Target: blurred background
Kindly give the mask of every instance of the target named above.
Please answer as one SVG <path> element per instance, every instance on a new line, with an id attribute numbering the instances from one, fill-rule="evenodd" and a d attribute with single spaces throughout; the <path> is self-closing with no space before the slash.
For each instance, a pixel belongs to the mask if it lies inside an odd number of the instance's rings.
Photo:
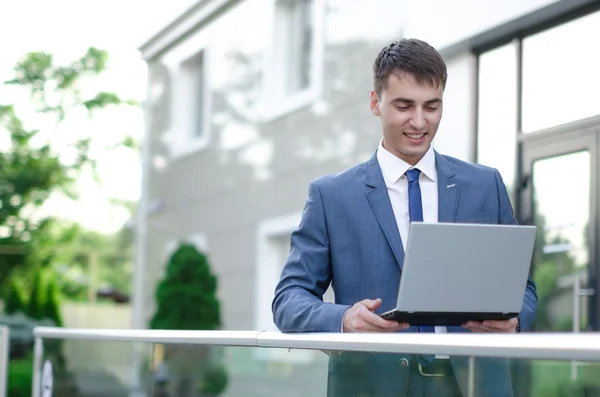
<path id="1" fill-rule="evenodd" d="M 368 110 L 372 62 L 385 44 L 404 37 L 417 37 L 435 46 L 446 59 L 449 73 L 443 120 L 433 146 L 441 153 L 498 168 L 507 186 L 519 222 L 539 226 L 532 271 L 540 299 L 535 329 L 544 332 L 585 332 L 598 330 L 598 272 L 600 268 L 600 158 L 600 54 L 600 1 L 584 0 L 467 0 L 414 2 L 402 0 L 216 0 L 124 1 L 23 0 L 0 4 L 0 180 L 0 323 L 11 327 L 12 384 L 30 385 L 32 327 L 44 324 L 70 328 L 275 330 L 271 317 L 271 299 L 289 248 L 289 236 L 298 225 L 310 181 L 322 175 L 341 171 L 372 156 L 381 138 L 379 122 Z M 93 356 L 95 377 L 77 383 L 113 382 L 116 390 L 129 382 L 130 350 L 71 342 L 59 349 L 63 367 L 85 369 Z M 165 352 L 154 350 L 147 365 L 156 370 Z M 308 352 L 291 356 L 294 363 L 309 363 L 315 358 Z"/>

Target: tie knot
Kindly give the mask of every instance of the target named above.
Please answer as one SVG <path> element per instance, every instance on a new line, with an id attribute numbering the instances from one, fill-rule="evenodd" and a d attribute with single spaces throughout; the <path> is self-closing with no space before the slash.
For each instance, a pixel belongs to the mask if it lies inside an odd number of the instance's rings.
<path id="1" fill-rule="evenodd" d="M 409 184 L 411 182 L 418 181 L 421 171 L 418 169 L 414 168 L 406 171 L 406 173 L 408 180 Z"/>

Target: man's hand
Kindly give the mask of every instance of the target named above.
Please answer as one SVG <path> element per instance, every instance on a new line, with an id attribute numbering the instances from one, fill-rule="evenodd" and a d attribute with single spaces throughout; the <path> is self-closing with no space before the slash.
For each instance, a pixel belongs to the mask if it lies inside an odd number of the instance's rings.
<path id="1" fill-rule="evenodd" d="M 382 300 L 379 298 L 375 300 L 366 299 L 355 304 L 345 312 L 343 319 L 343 332 L 394 332 L 408 328 L 408 323 L 399 323 L 395 321 L 386 320 L 372 312 L 375 310 L 381 305 Z"/>
<path id="2" fill-rule="evenodd" d="M 494 332 L 515 333 L 518 323 L 518 318 L 513 318 L 509 320 L 504 320 L 494 321 L 492 320 L 480 322 L 476 321 L 472 321 L 465 324 L 461 327 L 468 329 L 473 332 Z"/>

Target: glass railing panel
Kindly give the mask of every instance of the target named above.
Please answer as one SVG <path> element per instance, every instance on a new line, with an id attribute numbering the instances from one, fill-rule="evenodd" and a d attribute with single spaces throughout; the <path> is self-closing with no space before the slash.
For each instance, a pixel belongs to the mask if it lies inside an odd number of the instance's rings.
<path id="1" fill-rule="evenodd" d="M 154 349 L 153 364 L 153 396 L 188 397 L 211 396 L 236 397 L 272 397 L 331 396 L 357 397 L 420 396 L 424 388 L 430 391 L 427 395 L 477 397 L 487 395 L 525 397 L 579 397 L 600 396 L 600 363 L 551 360 L 508 359 L 500 357 L 436 356 L 411 354 L 312 350 L 253 347 L 228 347 L 175 344 L 160 344 Z"/>
<path id="2" fill-rule="evenodd" d="M 40 397 L 48 395 L 57 396 L 92 397 L 108 396 L 115 397 L 128 397 L 132 395 L 151 396 L 151 362 L 153 354 L 153 344 L 138 342 L 103 341 L 80 339 L 52 339 L 48 338 L 41 340 L 43 348 L 39 363 L 39 371 L 37 379 L 39 385 Z M 52 394 L 44 394 L 44 389 L 52 389 Z M 140 371 L 132 371 L 137 367 Z"/>
<path id="3" fill-rule="evenodd" d="M 206 396 L 287 397 L 326 396 L 328 355 L 320 351 L 249 347 L 214 346 L 179 344 L 157 344 L 154 350 L 154 396 L 189 397 Z"/>
<path id="4" fill-rule="evenodd" d="M 519 396 L 544 397 L 593 397 L 600 396 L 600 362 L 544 360 L 512 360 L 519 363 L 519 372 L 514 374 L 516 386 L 520 386 L 522 390 L 517 390 Z"/>

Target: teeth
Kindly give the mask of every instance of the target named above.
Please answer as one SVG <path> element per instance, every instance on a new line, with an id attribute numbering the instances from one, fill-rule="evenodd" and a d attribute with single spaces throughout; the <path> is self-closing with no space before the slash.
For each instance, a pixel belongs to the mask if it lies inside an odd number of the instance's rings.
<path id="1" fill-rule="evenodd" d="M 409 133 L 406 134 L 409 138 L 414 139 L 418 139 L 422 138 L 425 134 L 424 133 L 422 134 L 407 134 Z"/>

